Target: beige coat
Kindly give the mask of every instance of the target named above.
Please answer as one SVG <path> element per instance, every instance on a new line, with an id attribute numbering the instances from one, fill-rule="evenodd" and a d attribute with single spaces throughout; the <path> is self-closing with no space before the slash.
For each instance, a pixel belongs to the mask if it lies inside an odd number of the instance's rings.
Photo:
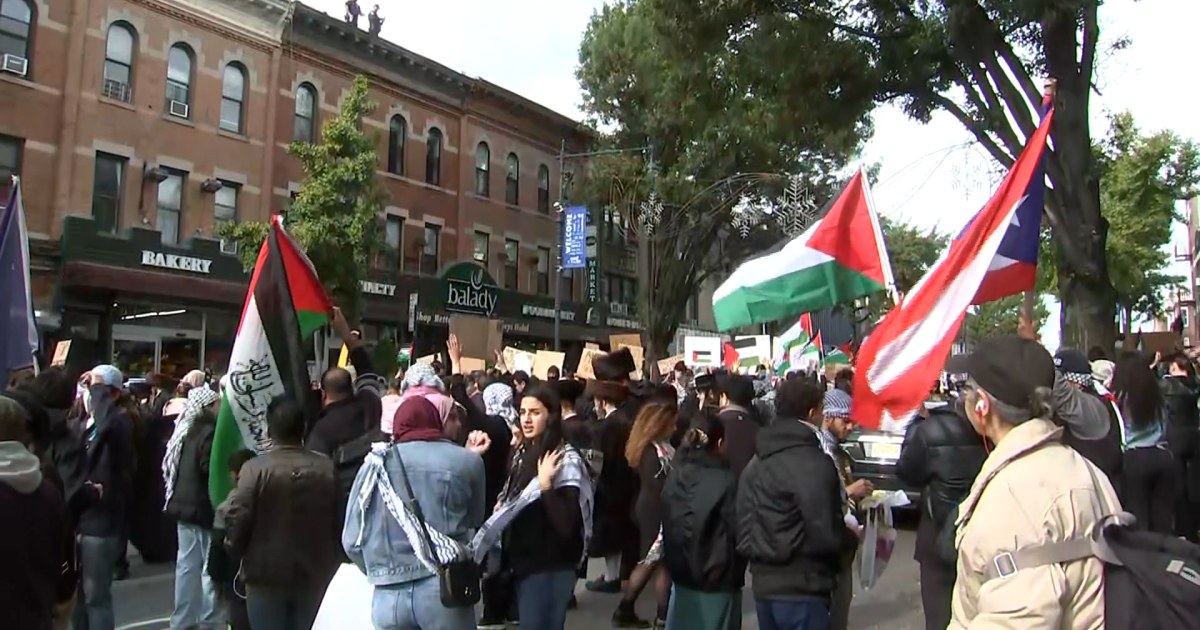
<path id="1" fill-rule="evenodd" d="M 1034 545 L 1088 536 L 1103 516 L 1120 510 L 1119 501 L 1105 475 L 1072 449 L 1061 444 L 1062 429 L 1048 421 L 1035 419 L 1014 428 L 988 457 L 960 509 L 956 540 L 959 549 L 950 628 L 1034 630 L 1039 629 L 1103 630 L 1104 626 L 1103 566 L 1095 557 L 1068 563 L 1021 569 L 1009 576 L 985 581 L 985 570 L 999 554 Z"/>

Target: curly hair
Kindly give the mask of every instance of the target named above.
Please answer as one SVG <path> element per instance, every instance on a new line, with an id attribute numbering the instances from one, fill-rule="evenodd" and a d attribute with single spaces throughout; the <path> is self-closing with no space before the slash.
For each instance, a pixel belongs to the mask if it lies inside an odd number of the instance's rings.
<path id="1" fill-rule="evenodd" d="M 677 416 L 677 410 L 675 406 L 664 402 L 649 402 L 642 406 L 635 419 L 625 451 L 625 456 L 630 465 L 636 469 L 646 447 L 656 441 L 664 440 L 670 437 L 676 428 Z"/>

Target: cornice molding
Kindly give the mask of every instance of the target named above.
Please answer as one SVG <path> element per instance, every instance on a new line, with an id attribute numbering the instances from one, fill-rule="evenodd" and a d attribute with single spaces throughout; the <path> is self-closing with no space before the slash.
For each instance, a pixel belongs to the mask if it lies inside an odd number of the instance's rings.
<path id="1" fill-rule="evenodd" d="M 189 10 L 185 5 L 157 0 L 134 0 L 134 2 L 178 22 L 202 28 L 215 33 L 230 40 L 252 47 L 262 52 L 269 53 L 279 48 L 280 42 L 264 36 L 256 32 L 244 29 L 236 29 L 210 15 L 202 15 Z"/>

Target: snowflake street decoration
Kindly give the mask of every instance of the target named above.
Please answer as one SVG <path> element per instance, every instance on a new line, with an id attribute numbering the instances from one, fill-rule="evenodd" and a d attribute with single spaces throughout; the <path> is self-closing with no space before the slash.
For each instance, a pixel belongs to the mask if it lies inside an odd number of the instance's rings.
<path id="1" fill-rule="evenodd" d="M 732 217 L 732 224 L 742 238 L 748 238 L 749 234 L 756 226 L 760 224 L 763 217 L 762 211 L 750 204 L 743 201 L 738 205 L 741 207 L 735 207 Z"/>
<path id="2" fill-rule="evenodd" d="M 800 234 L 816 220 L 817 209 L 811 194 L 803 184 L 799 176 L 791 175 L 782 196 L 777 201 L 778 209 L 773 213 L 776 224 L 786 235 L 793 236 Z"/>
<path id="3" fill-rule="evenodd" d="M 653 235 L 655 228 L 661 220 L 662 210 L 662 204 L 657 192 L 651 192 L 649 198 L 641 204 L 638 218 L 642 229 L 646 235 Z"/>

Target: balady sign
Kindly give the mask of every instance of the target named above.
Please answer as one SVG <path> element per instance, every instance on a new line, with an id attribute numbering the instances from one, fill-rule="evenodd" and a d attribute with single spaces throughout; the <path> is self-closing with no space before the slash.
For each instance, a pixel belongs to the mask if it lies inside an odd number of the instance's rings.
<path id="1" fill-rule="evenodd" d="M 212 260 L 153 251 L 144 249 L 141 254 L 141 265 L 166 269 L 201 274 L 209 274 Z"/>
<path id="2" fill-rule="evenodd" d="M 499 297 L 499 291 L 494 281 L 484 268 L 472 263 L 458 263 L 448 268 L 442 276 L 447 285 L 445 311 L 481 316 L 490 318 L 493 314 Z"/>

